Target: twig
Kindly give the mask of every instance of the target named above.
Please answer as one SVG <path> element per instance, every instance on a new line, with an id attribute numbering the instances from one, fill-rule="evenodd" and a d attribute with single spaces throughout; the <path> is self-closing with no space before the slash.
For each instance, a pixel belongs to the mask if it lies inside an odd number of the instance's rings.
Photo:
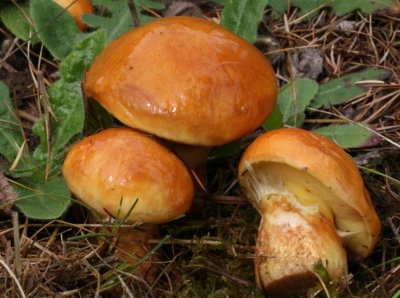
<path id="1" fill-rule="evenodd" d="M 140 21 L 137 12 L 136 7 L 133 0 L 128 0 L 128 6 L 130 10 L 133 21 L 135 27 L 138 27 L 140 25 Z"/>
<path id="2" fill-rule="evenodd" d="M 4 261 L 2 257 L 0 255 L 0 263 L 6 270 L 14 281 L 17 286 L 18 290 L 19 290 L 21 297 L 26 298 L 25 294 L 20 283 L 15 275 L 9 267 Z"/>
<path id="3" fill-rule="evenodd" d="M 21 264 L 21 255 L 20 242 L 19 227 L 19 223 L 18 212 L 12 212 L 13 233 L 14 241 L 14 249 L 15 263 L 15 267 L 16 275 L 19 281 L 21 278 L 22 267 Z"/>

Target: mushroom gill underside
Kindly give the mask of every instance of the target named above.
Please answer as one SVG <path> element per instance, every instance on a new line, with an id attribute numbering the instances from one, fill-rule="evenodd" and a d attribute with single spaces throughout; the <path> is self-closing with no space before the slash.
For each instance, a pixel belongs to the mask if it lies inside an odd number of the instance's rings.
<path id="1" fill-rule="evenodd" d="M 258 284 L 270 295 L 289 295 L 304 292 L 318 282 L 317 276 L 314 272 L 314 266 L 320 261 L 328 273 L 331 280 L 338 281 L 347 273 L 347 260 L 342 237 L 353 236 L 357 231 L 341 231 L 337 224 L 338 219 L 335 211 L 331 206 L 340 201 L 328 188 L 305 171 L 299 170 L 284 164 L 272 162 L 262 162 L 252 165 L 247 162 L 245 171 L 240 178 L 240 183 L 247 197 L 252 204 L 260 213 L 262 217 L 259 230 L 256 248 L 255 269 Z M 358 225 L 354 224 L 355 229 L 358 229 Z"/>

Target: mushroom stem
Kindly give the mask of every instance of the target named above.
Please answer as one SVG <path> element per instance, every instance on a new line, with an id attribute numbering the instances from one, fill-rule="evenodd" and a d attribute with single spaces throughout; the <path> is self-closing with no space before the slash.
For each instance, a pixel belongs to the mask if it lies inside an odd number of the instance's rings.
<path id="1" fill-rule="evenodd" d="M 375 245 L 379 235 L 380 223 L 356 165 L 346 152 L 329 139 L 305 130 L 297 129 L 279 129 L 270 131 L 257 138 L 245 151 L 239 163 L 238 179 L 245 195 L 262 216 L 256 250 L 256 271 L 259 285 L 270 295 L 296 295 L 304 293 L 308 288 L 316 283 L 316 264 L 322 264 L 333 281 L 347 273 L 346 257 L 361 259 L 369 255 Z M 344 247 L 348 250 L 347 257 Z"/>
<path id="2" fill-rule="evenodd" d="M 256 246 L 255 270 L 258 286 L 263 288 L 268 295 L 278 296 L 297 295 L 305 292 L 317 283 L 318 279 L 314 272 L 314 267 L 319 261 L 324 266 L 331 280 L 337 280 L 347 272 L 347 260 L 346 253 L 342 240 L 336 230 L 332 209 L 326 204 L 325 199 L 330 195 L 317 182 L 304 174 L 308 178 L 301 177 L 299 172 L 279 164 L 260 164 L 252 165 L 246 162 L 244 166 L 246 171 L 241 180 L 241 184 L 245 189 L 247 197 L 262 216 Z"/>
<path id="3" fill-rule="evenodd" d="M 256 247 L 255 270 L 258 285 L 263 288 L 268 295 L 279 296 L 297 295 L 303 293 L 316 284 L 318 280 L 314 271 L 314 266 L 320 261 L 328 273 L 331 280 L 337 280 L 347 272 L 347 266 L 346 253 L 341 240 L 336 231 L 333 222 L 321 214 L 318 209 L 303 205 L 286 195 L 273 195 L 263 199 L 268 203 L 264 205 Z"/>
<path id="4" fill-rule="evenodd" d="M 118 258 L 125 261 L 134 268 L 139 267 L 139 270 L 145 280 L 151 283 L 156 279 L 156 268 L 153 263 L 157 260 L 157 256 L 152 255 L 148 255 L 153 247 L 154 246 L 148 243 L 150 239 L 155 239 L 159 238 L 159 229 L 158 225 L 152 224 L 143 224 L 134 228 L 119 228 L 117 236 L 117 243 L 115 249 L 115 253 Z"/>
<path id="5" fill-rule="evenodd" d="M 167 146 L 183 161 L 192 173 L 192 174 L 196 176 L 197 181 L 203 191 L 207 189 L 207 166 L 208 154 L 212 147 L 199 146 L 195 146 L 183 144 L 172 142 L 167 142 Z"/>

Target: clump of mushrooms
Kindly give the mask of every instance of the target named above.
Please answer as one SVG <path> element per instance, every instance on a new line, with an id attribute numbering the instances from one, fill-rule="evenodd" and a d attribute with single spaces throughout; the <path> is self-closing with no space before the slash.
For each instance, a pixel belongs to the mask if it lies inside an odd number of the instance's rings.
<path id="1" fill-rule="evenodd" d="M 161 138 L 184 162 L 193 171 L 204 171 L 209 146 L 221 145 L 240 138 L 259 127 L 276 104 L 277 84 L 273 69 L 264 56 L 253 46 L 231 32 L 208 20 L 189 17 L 172 17 L 151 22 L 127 32 L 109 44 L 91 65 L 85 77 L 83 88 L 86 97 L 96 100 L 109 112 L 125 125 Z M 179 165 L 180 170 L 169 171 L 161 158 L 165 153 L 150 152 L 143 162 L 137 155 L 145 155 L 147 147 L 128 143 L 123 138 L 112 135 L 132 135 L 132 131 L 111 130 L 83 140 L 75 145 L 68 154 L 64 164 L 63 173 L 69 187 L 76 196 L 104 216 L 116 216 L 120 200 L 124 197 L 124 208 L 131 205 L 136 198 L 138 202 L 128 219 L 128 223 L 141 221 L 155 223 L 170 220 L 187 211 L 192 194 L 187 180 L 190 176 L 185 172 L 183 163 Z M 186 202 L 172 217 L 164 217 L 165 210 L 171 209 L 183 194 Z M 168 177 L 163 177 L 150 171 L 168 171 Z M 147 177 L 144 184 L 141 178 L 132 176 L 138 173 Z M 142 245 L 151 236 L 140 235 Z M 171 180 L 176 175 L 176 180 L 173 185 L 164 184 Z M 159 198 L 165 196 L 162 203 Z M 160 218 L 154 218 L 157 213 Z"/>
<path id="2" fill-rule="evenodd" d="M 193 196 L 193 186 L 191 176 L 183 162 L 170 151 L 153 138 L 142 133 L 129 128 L 112 128 L 85 138 L 74 144 L 65 158 L 62 171 L 67 185 L 73 194 L 103 219 L 109 219 L 111 214 L 114 218 L 119 213 L 119 219 L 125 219 L 124 224 L 132 224 L 141 223 L 140 229 L 120 228 L 118 232 L 120 246 L 117 246 L 117 253 L 122 259 L 130 260 L 132 265 L 150 250 L 147 239 L 157 236 L 157 224 L 173 220 L 181 216 L 190 208 Z"/>
<path id="3" fill-rule="evenodd" d="M 320 260 L 332 280 L 338 280 L 347 273 L 347 255 L 354 260 L 363 259 L 371 253 L 378 239 L 380 231 L 380 222 L 356 165 L 348 154 L 332 141 L 324 137 L 305 130 L 287 128 L 268 132 L 257 138 L 245 151 L 240 161 L 238 172 L 239 182 L 246 196 L 262 216 L 256 246 L 255 269 L 258 285 L 263 288 L 268 295 L 298 295 L 315 285 L 317 281 L 313 266 Z"/>
<path id="4" fill-rule="evenodd" d="M 56 3 L 62 7 L 67 9 L 67 10 L 73 17 L 76 23 L 81 30 L 85 30 L 87 27 L 85 23 L 81 20 L 81 17 L 85 14 L 92 14 L 94 11 L 93 7 L 90 1 L 88 0 L 52 0 Z"/>

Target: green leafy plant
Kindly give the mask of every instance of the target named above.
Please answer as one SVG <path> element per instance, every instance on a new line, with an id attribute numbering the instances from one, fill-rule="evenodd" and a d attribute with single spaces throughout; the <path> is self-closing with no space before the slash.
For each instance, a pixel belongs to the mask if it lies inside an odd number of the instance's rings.
<path id="1" fill-rule="evenodd" d="M 22 132 L 15 114 L 14 108 L 10 101 L 8 88 L 0 82 L 0 95 L 4 104 L 0 106 L 0 122 L 4 123 L 0 128 L 0 133 L 5 137 L 0 139 L 1 145 L 0 153 L 6 157 L 11 163 L 20 155 L 17 166 L 8 172 L 12 177 L 19 178 L 24 187 L 17 187 L 21 197 L 16 204 L 25 215 L 33 218 L 46 219 L 59 217 L 65 211 L 69 204 L 69 192 L 62 178 L 58 177 L 61 165 L 60 158 L 71 140 L 83 130 L 85 117 L 84 111 L 83 96 L 81 90 L 81 82 L 85 70 L 105 46 L 105 31 L 101 29 L 85 36 L 72 49 L 61 63 L 60 67 L 61 79 L 55 82 L 47 91 L 49 107 L 45 107 L 42 115 L 33 126 L 33 132 L 39 136 L 40 142 L 32 154 L 25 153 Z M 23 152 L 22 156 L 19 152 Z"/>
<path id="2" fill-rule="evenodd" d="M 134 24 L 131 12 L 128 5 L 128 1 L 124 0 L 94 0 L 93 5 L 106 8 L 108 13 L 104 16 L 96 15 L 84 15 L 82 19 L 85 23 L 94 28 L 102 28 L 106 30 L 107 42 L 111 41 L 134 27 Z M 154 19 L 154 18 L 143 13 L 143 8 L 150 9 L 163 9 L 164 5 L 159 2 L 155 2 L 147 0 L 134 1 L 135 8 L 140 24 L 144 24 Z"/>
<path id="3" fill-rule="evenodd" d="M 318 92 L 319 86 L 317 82 L 313 80 L 307 79 L 299 78 L 293 81 L 293 85 L 289 83 L 280 89 L 279 93 L 278 102 L 278 106 L 282 114 L 282 122 L 290 126 L 300 127 L 304 121 L 306 108 L 310 105 L 311 102 Z"/>
<path id="4" fill-rule="evenodd" d="M 0 153 L 10 162 L 11 168 L 2 170 L 32 189 L 31 193 L 23 189 L 19 191 L 26 197 L 19 200 L 17 205 L 26 215 L 37 218 L 53 218 L 62 214 L 70 203 L 62 201 L 54 203 L 55 198 L 49 195 L 47 184 L 60 189 L 59 197 L 67 197 L 62 179 L 58 177 L 61 166 L 60 160 L 71 141 L 83 132 L 85 121 L 94 123 L 90 117 L 85 117 L 81 85 L 85 70 L 108 43 L 133 27 L 135 12 L 141 25 L 154 19 L 150 12 L 164 9 L 165 5 L 161 1 L 141 0 L 133 1 L 134 9 L 132 14 L 127 0 L 94 0 L 93 4 L 103 11 L 102 15 L 83 15 L 83 21 L 96 30 L 91 33 L 84 33 L 79 30 L 71 16 L 62 8 L 49 0 L 32 0 L 29 6 L 25 3 L 22 8 L 11 6 L 1 12 L 0 17 L 3 23 L 14 32 L 26 40 L 30 35 L 31 25 L 29 19 L 33 21 L 37 36 L 55 58 L 60 60 L 60 78 L 46 91 L 47 103 L 43 103 L 43 114 L 33 126 L 33 132 L 39 137 L 40 143 L 33 152 L 28 152 L 22 131 L 9 96 L 9 90 L 0 82 L 0 92 L 2 103 L 0 107 Z M 358 81 L 382 78 L 386 73 L 378 68 L 345 76 L 320 85 L 316 81 L 298 78 L 280 89 L 277 107 L 263 125 L 264 130 L 274 129 L 284 126 L 301 126 L 306 118 L 307 109 L 343 103 L 365 92 L 365 89 L 357 85 Z M 218 4 L 225 5 L 222 14 L 221 25 L 243 37 L 250 42 L 254 42 L 257 35 L 257 29 L 267 3 L 278 12 L 287 8 L 287 1 L 258 1 L 218 0 Z M 347 125 L 323 127 L 315 131 L 333 139 L 344 147 L 356 147 L 367 143 L 373 133 L 362 126 L 351 123 Z M 239 140 L 225 146 L 214 148 L 210 158 L 238 154 L 245 144 Z M 292 5 L 297 5 L 309 11 L 322 4 L 318 1 L 292 1 Z M 33 198 L 40 197 L 42 207 L 38 209 Z M 13 23 L 12 18 L 20 20 L 25 19 L 23 24 Z M 101 108 L 94 106 L 95 110 L 102 114 Z M 96 122 L 91 130 L 96 130 Z M 46 205 L 46 200 L 53 201 Z"/>
<path id="5" fill-rule="evenodd" d="M 51 0 L 32 0 L 30 6 L 30 15 L 35 26 L 36 33 L 41 41 L 55 58 L 60 60 L 66 57 L 72 50 L 74 46 L 79 40 L 83 38 L 84 34 L 80 31 L 73 18 L 66 10 Z"/>
<path id="6" fill-rule="evenodd" d="M 9 95 L 9 91 L 6 85 L 0 81 L 0 152 L 11 164 L 15 160 L 17 156 L 20 151 L 25 152 L 24 148 L 24 141 L 22 132 L 18 118 L 16 116 L 16 112 L 14 107 L 10 99 Z"/>
<path id="7" fill-rule="evenodd" d="M 312 130 L 317 133 L 325 136 L 333 140 L 337 143 L 344 148 L 351 148 L 358 147 L 367 146 L 373 137 L 374 133 L 372 129 L 371 130 L 366 126 L 362 124 L 354 123 L 350 123 L 342 125 L 332 125 L 319 128 Z"/>
<path id="8" fill-rule="evenodd" d="M 252 0 L 226 0 L 224 8 L 221 18 L 221 25 L 227 28 L 233 32 L 237 34 L 251 43 L 253 43 L 256 39 L 257 28 L 260 21 L 264 12 L 264 9 L 268 1 L 269 0 L 260 0 L 256 1 Z"/>
<path id="9" fill-rule="evenodd" d="M 27 181 L 24 187 L 13 185 L 20 195 L 20 199 L 16 202 L 16 206 L 28 217 L 42 220 L 58 218 L 63 214 L 70 204 L 71 200 L 69 191 L 62 177 L 55 177 L 43 183 L 38 183 L 32 184 Z M 33 187 L 28 187 L 30 183 Z"/>
<path id="10" fill-rule="evenodd" d="M 363 71 L 346 75 L 340 78 L 334 79 L 320 85 L 316 81 L 302 78 L 297 78 L 291 83 L 289 83 L 281 88 L 278 95 L 278 106 L 282 115 L 282 119 L 273 115 L 269 117 L 263 125 L 263 129 L 276 128 L 286 126 L 302 127 L 307 111 L 310 107 L 314 110 L 320 107 L 345 103 L 354 98 L 363 94 L 368 90 L 358 85 L 359 81 L 372 80 L 381 80 L 385 78 L 390 74 L 386 70 L 372 68 Z M 334 125 L 313 130 L 316 132 L 324 135 L 332 139 L 343 148 L 354 148 L 368 145 L 374 134 L 373 130 L 368 128 L 366 125 L 354 123 L 349 120 L 349 123 L 340 125 Z"/>
<path id="11" fill-rule="evenodd" d="M 291 7 L 296 7 L 299 11 L 299 15 L 302 16 L 306 15 L 310 18 L 314 17 L 318 12 L 321 8 L 328 7 L 332 8 L 338 16 L 341 16 L 356 10 L 359 10 L 366 13 L 371 13 L 377 10 L 391 8 L 395 6 L 395 0 L 382 0 L 378 1 L 360 0 L 355 0 L 351 1 L 345 0 L 293 0 L 289 1 L 275 0 L 270 0 L 269 5 L 272 9 L 274 17 L 279 17 L 287 11 L 290 2 Z"/>
<path id="12" fill-rule="evenodd" d="M 29 17 L 29 3 L 24 3 L 18 6 L 14 5 L 6 5 L 4 6 L 0 5 L 0 18 L 1 22 L 5 25 L 7 29 L 11 32 L 17 37 L 25 41 L 30 40 L 34 44 L 38 42 L 38 38 L 34 34 L 33 25 Z"/>
<path id="13" fill-rule="evenodd" d="M 383 69 L 372 68 L 363 71 L 352 73 L 336 79 L 331 80 L 325 83 L 320 85 L 319 90 L 317 94 L 311 102 L 310 107 L 319 108 L 325 105 L 335 105 L 344 103 L 355 97 L 360 95 L 365 92 L 365 88 L 361 87 L 357 83 L 361 81 L 372 80 L 382 80 L 386 78 L 389 73 Z"/>

